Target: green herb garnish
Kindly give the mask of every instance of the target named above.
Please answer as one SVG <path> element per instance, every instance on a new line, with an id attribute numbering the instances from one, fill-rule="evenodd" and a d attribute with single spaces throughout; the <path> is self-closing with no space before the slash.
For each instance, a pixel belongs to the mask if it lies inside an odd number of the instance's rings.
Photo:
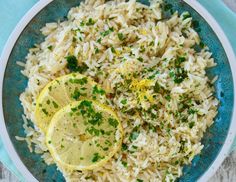
<path id="1" fill-rule="evenodd" d="M 72 98 L 76 100 L 78 100 L 80 98 L 81 94 L 78 90 L 75 90 L 73 94 L 72 93 Z"/>
<path id="2" fill-rule="evenodd" d="M 73 79 L 69 79 L 69 82 L 75 84 L 85 85 L 88 81 L 87 82 L 87 77 L 83 77 L 82 79 L 76 79 L 78 78 Z"/>
<path id="3" fill-rule="evenodd" d="M 180 67 L 181 63 L 182 63 L 187 60 L 186 59 L 185 57 L 178 56 L 180 57 L 177 57 L 176 61 L 175 59 L 175 65 L 176 67 Z"/>
<path id="4" fill-rule="evenodd" d="M 48 113 L 44 107 L 42 110 L 45 115 L 48 115 Z"/>
<path id="5" fill-rule="evenodd" d="M 93 92 L 93 94 L 97 94 L 104 95 L 105 93 L 106 92 L 102 89 L 99 89 L 96 84 L 93 88 L 92 94 Z"/>
<path id="6" fill-rule="evenodd" d="M 130 134 L 129 139 L 131 141 L 133 141 L 137 139 L 139 135 L 139 132 L 135 131 L 134 131 Z"/>
<path id="7" fill-rule="evenodd" d="M 81 73 L 85 72 L 88 68 L 86 64 L 84 63 L 83 63 L 80 65 L 78 65 L 78 61 L 75 56 L 71 55 L 66 57 L 67 63 L 67 68 L 72 72 L 77 72 Z"/>
<path id="8" fill-rule="evenodd" d="M 117 34 L 120 41 L 123 41 L 125 38 L 123 34 L 124 33 L 119 33 Z"/>
<path id="9" fill-rule="evenodd" d="M 55 101 L 51 102 L 53 103 L 54 108 L 58 108 L 59 106 L 58 105 Z"/>
<path id="10" fill-rule="evenodd" d="M 100 38 L 96 41 L 99 43 L 101 43 L 102 39 L 103 38 Z"/>
<path id="11" fill-rule="evenodd" d="M 99 53 L 99 49 L 97 48 L 95 48 L 95 54 L 98 54 Z"/>
<path id="12" fill-rule="evenodd" d="M 168 101 L 172 100 L 171 99 L 171 97 L 172 96 L 169 95 L 165 96 L 165 99 Z"/>
<path id="13" fill-rule="evenodd" d="M 99 136 L 100 134 L 100 130 L 97 129 L 92 126 L 92 127 L 86 129 L 86 131 L 90 134 L 94 136 Z"/>
<path id="14" fill-rule="evenodd" d="M 185 12 L 183 15 L 183 20 L 190 18 L 191 18 L 191 16 L 189 12 Z"/>
<path id="15" fill-rule="evenodd" d="M 121 104 L 126 105 L 127 103 L 127 99 L 123 99 L 122 101 L 121 99 Z"/>
<path id="16" fill-rule="evenodd" d="M 85 25 L 84 21 L 81 21 L 80 24 L 81 28 L 82 27 Z"/>
<path id="17" fill-rule="evenodd" d="M 129 164 L 125 161 L 121 161 L 122 164 L 126 169 L 128 165 Z"/>
<path id="18" fill-rule="evenodd" d="M 137 58 L 138 61 L 143 62 L 143 58 L 141 57 Z"/>
<path id="19" fill-rule="evenodd" d="M 109 124 L 115 128 L 117 128 L 118 124 L 119 124 L 117 120 L 112 118 L 109 118 L 108 121 Z"/>
<path id="20" fill-rule="evenodd" d="M 115 48 L 113 47 L 111 47 L 111 51 L 112 53 L 116 53 Z"/>
<path id="21" fill-rule="evenodd" d="M 122 151 L 124 151 L 128 149 L 128 146 L 124 143 L 122 143 Z"/>
<path id="22" fill-rule="evenodd" d="M 53 47 L 53 46 L 51 45 L 47 47 L 51 52 Z"/>
<path id="23" fill-rule="evenodd" d="M 115 30 L 113 29 L 115 28 L 111 27 L 109 29 L 105 31 L 100 33 L 100 35 L 104 37 L 108 35 Z"/>
<path id="24" fill-rule="evenodd" d="M 177 67 L 175 70 L 171 70 L 169 73 L 169 75 L 173 80 L 176 84 L 179 84 L 183 82 L 186 77 L 187 79 L 187 72 L 182 68 Z"/>
<path id="25" fill-rule="evenodd" d="M 94 153 L 92 160 L 92 162 L 96 162 L 104 158 L 105 157 L 101 157 L 99 153 Z"/>
<path id="26" fill-rule="evenodd" d="M 196 122 L 192 122 L 190 123 L 189 124 L 189 128 L 192 129 L 194 127 L 195 123 Z"/>
<path id="27" fill-rule="evenodd" d="M 198 112 L 198 110 L 196 109 L 189 109 L 188 112 L 188 114 L 194 114 Z"/>
<path id="28" fill-rule="evenodd" d="M 103 116 L 102 115 L 101 113 L 97 112 L 96 113 L 92 115 L 91 119 L 88 120 L 88 124 L 89 123 L 93 125 L 99 125 L 97 126 L 101 125 Z"/>
<path id="29" fill-rule="evenodd" d="M 91 18 L 89 18 L 88 22 L 86 24 L 87 26 L 91 26 L 95 24 L 95 21 Z"/>

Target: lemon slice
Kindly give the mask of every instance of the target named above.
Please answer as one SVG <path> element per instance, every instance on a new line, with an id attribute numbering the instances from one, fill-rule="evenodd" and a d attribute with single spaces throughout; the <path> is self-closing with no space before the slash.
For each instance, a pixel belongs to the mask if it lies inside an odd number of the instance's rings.
<path id="1" fill-rule="evenodd" d="M 90 78 L 80 74 L 69 74 L 58 78 L 47 84 L 45 88 L 41 92 L 37 99 L 36 104 L 35 117 L 35 121 L 37 125 L 42 131 L 46 132 L 49 124 L 54 114 L 63 107 L 74 101 L 80 100 L 83 98 L 89 98 L 95 100 L 99 100 L 101 103 L 105 101 L 105 91 Z"/>
<path id="2" fill-rule="evenodd" d="M 90 170 L 98 167 L 106 163 L 119 149 L 122 143 L 123 131 L 121 124 L 115 113 L 110 108 L 95 101 L 87 100 L 83 100 L 74 102 L 64 107 L 54 115 L 48 128 L 46 139 L 47 145 L 52 156 L 59 165 L 67 169 L 76 170 Z"/>

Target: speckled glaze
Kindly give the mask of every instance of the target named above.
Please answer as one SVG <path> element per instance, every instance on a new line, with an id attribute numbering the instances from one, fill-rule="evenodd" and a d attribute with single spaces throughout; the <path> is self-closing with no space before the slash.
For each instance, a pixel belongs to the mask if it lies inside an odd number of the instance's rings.
<path id="1" fill-rule="evenodd" d="M 24 131 L 22 126 L 23 122 L 21 115 L 23 114 L 23 109 L 19 100 L 19 95 L 23 92 L 27 85 L 27 80 L 20 72 L 20 67 L 16 65 L 16 61 L 24 60 L 29 48 L 31 48 L 34 44 L 42 42 L 44 38 L 40 33 L 40 29 L 48 22 L 50 22 L 64 19 L 69 9 L 74 6 L 79 5 L 80 0 L 54 0 L 35 16 L 22 33 L 11 52 L 5 72 L 3 87 L 3 109 L 6 126 L 12 142 L 19 156 L 25 165 L 38 181 L 64 181 L 62 174 L 57 170 L 55 165 L 47 166 L 38 154 L 30 153 L 25 142 L 16 141 L 15 136 L 25 136 Z M 216 90 L 215 96 L 220 100 L 219 113 L 215 119 L 215 123 L 207 130 L 202 141 L 204 147 L 201 154 L 195 157 L 192 164 L 184 167 L 184 175 L 178 180 L 182 182 L 192 182 L 198 180 L 209 167 L 216 158 L 222 147 L 225 141 L 231 121 L 233 109 L 234 92 L 233 87 L 233 79 L 229 63 L 225 52 L 219 40 L 212 29 L 198 13 L 187 4 L 180 0 L 167 0 L 167 3 L 171 3 L 173 6 L 172 10 L 178 10 L 180 13 L 184 11 L 190 11 L 194 21 L 198 20 L 199 24 L 197 30 L 202 40 L 210 49 L 217 64 L 217 67 L 207 70 L 208 77 L 213 78 L 216 74 L 220 77 L 214 85 Z M 141 0 L 142 3 L 147 4 L 147 0 Z M 165 16 L 170 15 L 167 12 Z"/>

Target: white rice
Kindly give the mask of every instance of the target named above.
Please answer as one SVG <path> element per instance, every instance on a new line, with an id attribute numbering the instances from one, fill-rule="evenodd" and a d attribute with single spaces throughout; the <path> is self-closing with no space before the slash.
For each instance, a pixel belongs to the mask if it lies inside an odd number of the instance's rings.
<path id="1" fill-rule="evenodd" d="M 26 58 L 26 63 L 17 62 L 17 64 L 24 67 L 22 74 L 28 78 L 28 85 L 25 92 L 21 94 L 20 99 L 24 109 L 24 115 L 26 138 L 17 137 L 18 140 L 23 140 L 27 142 L 31 151 L 41 154 L 47 164 L 54 163 L 45 143 L 44 135 L 36 126 L 30 127 L 26 118 L 34 123 L 34 115 L 36 98 L 46 84 L 57 77 L 69 73 L 65 56 L 72 55 L 77 57 L 79 64 L 84 63 L 88 66 L 88 70 L 83 74 L 96 78 L 106 91 L 112 94 L 116 93 L 114 98 L 110 98 L 111 107 L 115 109 L 122 122 L 125 134 L 123 143 L 127 145 L 128 150 L 121 150 L 108 162 L 104 166 L 92 171 L 70 171 L 59 166 L 58 167 L 68 181 L 134 181 L 138 180 L 149 181 L 173 181 L 182 175 L 182 167 L 186 164 L 190 164 L 195 155 L 199 154 L 203 146 L 200 141 L 206 129 L 212 124 L 217 112 L 218 100 L 213 96 L 214 88 L 210 85 L 216 81 L 216 76 L 212 81 L 207 78 L 205 69 L 216 65 L 207 47 L 198 52 L 194 50 L 193 46 L 200 43 L 200 39 L 197 33 L 192 27 L 192 19 L 186 12 L 179 16 L 177 11 L 168 19 L 162 19 L 161 0 L 152 1 L 149 7 L 131 0 L 127 3 L 122 0 L 105 2 L 102 0 L 89 0 L 77 7 L 73 8 L 68 12 L 68 21 L 48 23 L 41 30 L 45 37 L 45 41 L 30 50 Z M 179 76 L 176 69 L 181 69 L 185 75 L 183 79 L 178 81 L 174 80 Z M 185 57 L 185 60 L 176 67 L 178 56 Z M 137 129 L 137 138 L 130 139 L 130 135 Z M 86 25 L 90 18 L 96 23 L 92 26 Z M 118 34 L 123 35 L 124 40 L 119 40 Z M 101 33 L 107 31 L 108 35 L 103 37 Z M 155 130 L 150 130 L 147 126 L 152 126 Z M 121 104 L 126 98 L 127 104 Z M 103 38 L 99 44 L 98 38 Z M 95 53 L 97 48 L 99 52 Z M 129 110 L 130 114 L 125 112 Z"/>

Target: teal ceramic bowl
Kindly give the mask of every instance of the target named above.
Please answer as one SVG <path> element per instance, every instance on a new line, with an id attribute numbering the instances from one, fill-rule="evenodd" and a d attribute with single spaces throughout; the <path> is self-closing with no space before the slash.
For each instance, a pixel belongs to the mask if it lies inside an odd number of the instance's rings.
<path id="1" fill-rule="evenodd" d="M 22 20 L 18 25 L 9 40 L 3 53 L 0 70 L 1 85 L 2 89 L 1 103 L 1 127 L 0 131 L 6 147 L 13 161 L 27 181 L 64 181 L 62 174 L 57 170 L 55 165 L 47 166 L 43 161 L 40 156 L 34 153 L 30 153 L 26 143 L 17 141 L 14 136 L 24 136 L 23 123 L 22 117 L 23 109 L 19 100 L 19 96 L 24 90 L 27 84 L 27 80 L 20 72 L 20 67 L 16 66 L 16 61 L 23 60 L 27 54 L 28 49 L 36 43 L 40 43 L 44 39 L 39 30 L 48 22 L 63 20 L 70 8 L 80 4 L 80 0 L 43 0 L 34 6 Z M 195 27 L 204 43 L 209 47 L 212 52 L 216 62 L 217 66 L 206 71 L 208 75 L 211 79 L 217 74 L 219 78 L 215 84 L 216 96 L 220 101 L 219 112 L 213 125 L 206 132 L 202 141 L 204 147 L 200 155 L 195 157 L 191 165 L 185 166 L 183 172 L 183 176 L 178 180 L 183 182 L 205 181 L 214 173 L 221 163 L 226 155 L 232 142 L 236 129 L 234 107 L 235 101 L 234 95 L 235 89 L 235 73 L 232 71 L 236 69 L 234 55 L 229 43 L 221 29 L 215 21 L 208 13 L 198 2 L 190 0 L 167 0 L 167 3 L 172 4 L 172 9 L 180 12 L 189 11 L 193 18 Z M 148 0 L 141 0 L 141 3 L 148 4 Z M 167 12 L 165 16 L 170 16 Z"/>

